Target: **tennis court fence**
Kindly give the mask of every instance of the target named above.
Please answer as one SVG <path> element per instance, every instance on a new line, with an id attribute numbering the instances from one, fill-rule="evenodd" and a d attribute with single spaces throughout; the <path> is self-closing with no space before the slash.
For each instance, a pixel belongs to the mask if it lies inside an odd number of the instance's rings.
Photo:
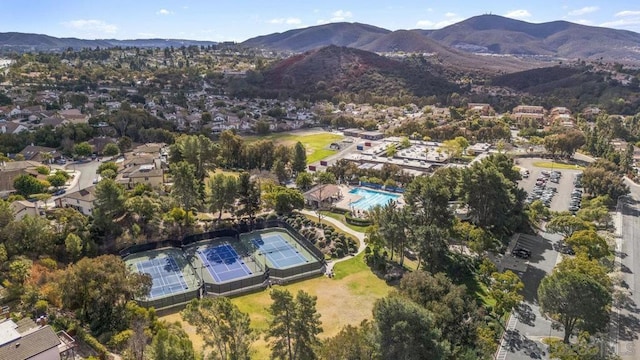
<path id="1" fill-rule="evenodd" d="M 193 299 L 198 298 L 200 294 L 200 288 L 196 287 L 195 289 L 187 292 L 176 293 L 152 299 L 142 300 L 138 300 L 138 302 L 141 306 L 149 308 L 149 307 L 153 307 L 156 309 L 162 309 L 180 305 L 185 304 L 189 302 Z"/>

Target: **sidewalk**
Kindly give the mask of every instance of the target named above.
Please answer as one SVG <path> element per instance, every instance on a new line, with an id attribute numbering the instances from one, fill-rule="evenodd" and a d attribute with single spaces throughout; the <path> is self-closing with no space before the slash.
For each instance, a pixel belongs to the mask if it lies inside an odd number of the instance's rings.
<path id="1" fill-rule="evenodd" d="M 352 235 L 358 239 L 359 245 L 357 252 L 354 256 L 356 256 L 363 252 L 366 248 L 365 239 L 365 234 L 361 232 L 354 231 L 348 227 L 340 221 L 333 218 L 327 217 L 322 218 L 339 229 L 347 233 Z M 353 256 L 347 256 L 340 259 L 331 260 L 327 262 L 326 271 L 331 272 L 335 263 L 337 263 L 351 259 Z M 313 216 L 317 218 L 317 214 L 315 212 L 307 210 L 302 210 L 299 212 L 305 215 Z"/>

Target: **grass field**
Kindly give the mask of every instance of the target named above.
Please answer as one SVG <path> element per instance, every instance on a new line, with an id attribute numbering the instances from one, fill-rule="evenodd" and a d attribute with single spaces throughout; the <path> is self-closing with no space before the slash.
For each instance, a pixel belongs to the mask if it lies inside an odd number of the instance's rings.
<path id="1" fill-rule="evenodd" d="M 299 141 L 304 145 L 307 151 L 307 162 L 308 164 L 319 161 L 337 152 L 336 151 L 328 149 L 329 145 L 334 142 L 338 142 L 344 138 L 344 136 L 328 132 L 304 133 L 299 134 L 293 133 L 275 133 L 259 137 L 257 136 L 246 137 L 245 140 L 249 142 L 260 140 L 271 140 L 278 144 L 283 144 L 289 146 L 293 146 Z"/>
<path id="2" fill-rule="evenodd" d="M 535 161 L 537 162 L 533 162 L 533 166 L 537 167 L 546 168 L 561 169 L 580 170 L 584 170 L 584 167 L 578 165 L 572 164 L 563 163 L 547 161 Z"/>
<path id="3" fill-rule="evenodd" d="M 331 279 L 323 276 L 286 285 L 281 287 L 286 289 L 295 295 L 299 290 L 303 290 L 318 298 L 317 303 L 317 309 L 321 316 L 322 326 L 324 331 L 320 336 L 324 338 L 336 335 L 346 324 L 356 325 L 365 319 L 370 319 L 374 302 L 378 299 L 387 295 L 392 288 L 372 273 L 364 261 L 364 254 L 343 262 L 337 263 L 334 268 L 335 277 Z M 252 327 L 258 331 L 263 332 L 268 328 L 268 314 L 266 309 L 271 303 L 268 289 L 263 291 L 238 297 L 231 300 L 244 312 L 250 314 Z M 262 337 L 253 345 L 253 359 L 262 359 L 269 358 L 268 345 Z M 198 351 L 202 346 L 202 340 L 196 333 L 195 327 L 182 323 Z M 181 321 L 180 314 L 177 312 L 160 318 L 169 321 Z"/>

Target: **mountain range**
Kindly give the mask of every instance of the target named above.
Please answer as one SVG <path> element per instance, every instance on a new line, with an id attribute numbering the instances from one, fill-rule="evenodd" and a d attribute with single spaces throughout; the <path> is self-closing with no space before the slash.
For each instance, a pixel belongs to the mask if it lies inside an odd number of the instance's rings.
<path id="1" fill-rule="evenodd" d="M 252 38 L 242 42 L 241 46 L 300 53 L 328 45 L 345 46 L 380 53 L 398 52 L 413 53 L 425 53 L 436 55 L 448 63 L 460 63 L 470 53 L 487 55 L 514 55 L 521 58 L 553 60 L 564 59 L 613 60 L 619 62 L 640 62 L 640 34 L 630 31 L 581 25 L 565 21 L 556 21 L 536 24 L 495 15 L 479 15 L 437 30 L 401 30 L 393 31 L 370 25 L 358 23 L 333 23 L 286 31 Z M 46 35 L 10 32 L 0 34 L 0 49 L 29 50 L 61 50 L 70 48 L 129 46 L 142 47 L 158 47 L 200 45 L 215 45 L 216 42 L 173 39 L 146 39 L 118 40 L 112 39 L 88 40 L 73 38 L 58 38 Z M 496 67 L 508 72 L 518 70 L 519 65 L 510 65 L 512 61 L 502 63 L 493 56 L 487 63 L 497 62 Z M 472 63 L 479 63 L 477 58 Z"/>
<path id="2" fill-rule="evenodd" d="M 116 47 L 138 47 L 142 48 L 149 47 L 158 47 L 162 48 L 172 46 L 176 47 L 196 45 L 197 46 L 203 46 L 216 45 L 216 42 L 208 41 L 185 40 L 179 39 L 142 39 L 122 40 L 110 39 L 90 40 L 74 38 L 59 38 L 47 35 L 15 32 L 8 32 L 4 33 L 0 33 L 0 49 L 5 49 L 25 51 L 35 50 L 38 51 L 58 51 L 70 48 L 78 49 L 83 48 L 94 48 L 99 47 L 103 48 Z"/>
<path id="3" fill-rule="evenodd" d="M 376 52 L 414 52 L 437 53 L 458 50 L 468 53 L 476 53 L 498 55 L 516 55 L 522 57 L 544 57 L 548 58 L 606 60 L 640 62 L 640 34 L 630 31 L 581 25 L 564 21 L 558 21 L 535 24 L 496 15 L 480 15 L 437 30 L 401 30 L 393 31 L 358 23 L 337 23 L 321 25 L 248 39 L 241 44 L 245 46 L 297 52 L 302 52 L 322 46 L 331 45 L 346 46 Z"/>

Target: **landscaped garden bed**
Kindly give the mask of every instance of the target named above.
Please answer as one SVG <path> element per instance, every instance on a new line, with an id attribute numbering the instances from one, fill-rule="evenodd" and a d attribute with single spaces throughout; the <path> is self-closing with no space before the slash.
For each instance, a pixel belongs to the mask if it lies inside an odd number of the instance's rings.
<path id="1" fill-rule="evenodd" d="M 350 236 L 336 230 L 333 226 L 323 223 L 314 222 L 301 214 L 292 214 L 284 220 L 312 243 L 325 254 L 333 258 L 341 258 L 347 255 L 352 254 L 357 252 L 358 246 L 357 241 Z"/>

